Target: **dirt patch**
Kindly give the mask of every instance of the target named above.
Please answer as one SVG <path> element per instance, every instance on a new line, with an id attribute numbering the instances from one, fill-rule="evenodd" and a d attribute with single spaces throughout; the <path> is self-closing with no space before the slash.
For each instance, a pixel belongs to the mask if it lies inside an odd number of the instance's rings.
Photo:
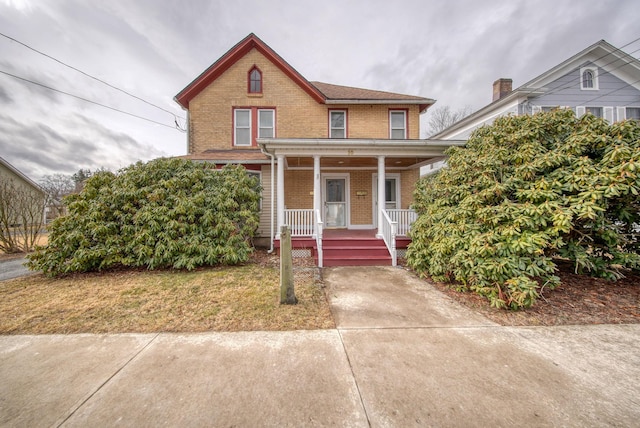
<path id="1" fill-rule="evenodd" d="M 561 279 L 561 285 L 554 290 L 545 289 L 532 308 L 516 311 L 503 310 L 490 307 L 488 300 L 472 292 L 458 292 L 447 285 L 431 281 L 438 289 L 459 303 L 476 311 L 495 322 L 507 326 L 533 326 L 607 324 L 640 324 L 640 275 L 629 273 L 626 278 L 613 282 L 587 276 L 574 274 L 569 266 L 560 266 L 558 275 Z"/>

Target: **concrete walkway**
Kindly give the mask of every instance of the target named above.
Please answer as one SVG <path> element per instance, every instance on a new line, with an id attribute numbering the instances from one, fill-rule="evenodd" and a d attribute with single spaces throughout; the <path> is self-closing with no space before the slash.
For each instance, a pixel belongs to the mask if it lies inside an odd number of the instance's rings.
<path id="1" fill-rule="evenodd" d="M 639 325 L 523 328 L 500 327 L 458 306 L 444 295 L 400 268 L 325 268 L 324 276 L 338 329 L 321 331 L 167 334 L 0 336 L 0 426 L 327 426 L 509 426 L 635 426 L 640 418 L 640 364 Z"/>

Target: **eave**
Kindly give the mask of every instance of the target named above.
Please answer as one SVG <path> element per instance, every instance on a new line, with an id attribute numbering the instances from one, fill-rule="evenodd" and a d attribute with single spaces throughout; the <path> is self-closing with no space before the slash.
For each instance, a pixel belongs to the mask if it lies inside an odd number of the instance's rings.
<path id="1" fill-rule="evenodd" d="M 251 33 L 244 39 L 238 43 L 202 73 L 173 98 L 184 108 L 189 110 L 189 102 L 210 84 L 219 77 L 241 58 L 254 48 L 269 60 L 316 101 L 322 104 L 325 100 L 324 95 L 274 51 L 259 38 L 255 34 Z"/>

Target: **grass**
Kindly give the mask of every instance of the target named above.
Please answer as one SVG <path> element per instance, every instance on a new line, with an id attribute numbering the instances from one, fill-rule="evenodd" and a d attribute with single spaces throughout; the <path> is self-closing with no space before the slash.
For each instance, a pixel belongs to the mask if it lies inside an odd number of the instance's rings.
<path id="1" fill-rule="evenodd" d="M 192 272 L 170 271 L 155 272 L 145 271 L 124 271 L 95 274 L 80 274 L 58 279 L 53 279 L 38 275 L 0 282 L 0 334 L 30 334 L 183 332 L 316 329 L 334 328 L 334 322 L 323 291 L 314 280 L 297 282 L 295 291 L 300 303 L 296 305 L 279 305 L 279 271 L 278 267 L 248 264 L 243 266 L 204 269 Z"/>

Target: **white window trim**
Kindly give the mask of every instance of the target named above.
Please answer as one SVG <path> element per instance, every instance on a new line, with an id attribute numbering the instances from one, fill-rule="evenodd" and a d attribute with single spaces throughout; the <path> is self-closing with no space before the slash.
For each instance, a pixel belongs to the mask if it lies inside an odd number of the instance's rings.
<path id="1" fill-rule="evenodd" d="M 594 66 L 588 66 L 580 68 L 580 89 L 589 91 L 594 90 L 599 90 L 598 68 Z M 593 75 L 593 87 L 585 87 L 583 77 L 585 71 L 591 71 Z"/>
<path id="2" fill-rule="evenodd" d="M 407 139 L 407 126 L 408 128 L 407 119 L 407 111 L 405 110 L 395 110 L 391 109 L 393 110 L 389 110 L 389 138 L 392 139 L 397 139 L 392 137 L 393 131 L 395 130 L 402 129 L 404 135 L 402 139 Z M 392 115 L 395 113 L 402 113 L 404 118 L 403 124 L 403 128 L 393 128 Z"/>
<path id="3" fill-rule="evenodd" d="M 333 131 L 334 129 L 339 130 L 337 129 L 342 129 L 344 136 L 343 138 L 347 138 L 347 110 L 340 110 L 334 109 L 336 110 L 329 110 L 329 138 L 339 138 L 337 137 L 333 137 Z M 342 113 L 344 117 L 344 127 L 342 128 L 334 128 L 332 125 L 331 117 L 333 113 Z"/>
<path id="4" fill-rule="evenodd" d="M 614 108 L 611 106 L 605 106 L 607 107 L 603 107 L 603 118 L 609 122 L 610 124 L 614 122 Z"/>
<path id="5" fill-rule="evenodd" d="M 622 109 L 622 117 L 621 119 L 619 115 L 618 119 L 619 121 L 624 120 L 628 118 L 626 110 L 629 108 L 633 108 L 636 109 L 640 108 L 640 106 L 634 105 L 629 105 L 631 106 L 619 107 L 618 108 L 618 109 Z M 620 110 L 618 110 L 618 114 L 620 115 Z"/>
<path id="6" fill-rule="evenodd" d="M 260 135 L 260 129 L 268 129 L 266 128 L 262 128 L 260 125 L 260 116 L 262 112 L 272 112 L 272 118 L 273 120 L 271 128 L 273 132 L 270 138 L 275 138 L 276 132 L 276 113 L 275 109 L 258 109 L 257 112 L 257 122 L 258 120 L 257 127 L 258 131 L 257 136 L 259 139 Z"/>
<path id="7" fill-rule="evenodd" d="M 252 130 L 251 109 L 237 108 L 239 109 L 234 109 L 233 120 L 234 121 L 233 126 L 234 131 L 233 140 L 233 145 L 241 147 L 250 147 L 252 143 L 252 134 L 253 136 Z M 248 125 L 249 133 L 249 140 L 248 144 L 238 144 L 237 131 L 239 129 L 237 124 L 238 122 L 237 118 L 238 112 L 249 112 L 249 127 Z M 248 129 L 244 127 L 240 129 Z"/>
<path id="8" fill-rule="evenodd" d="M 605 117 L 604 114 L 605 107 L 601 106 L 585 106 L 585 114 L 590 111 L 587 109 L 600 109 L 601 113 L 600 118 L 604 118 Z M 596 117 L 598 117 L 597 115 Z"/>

